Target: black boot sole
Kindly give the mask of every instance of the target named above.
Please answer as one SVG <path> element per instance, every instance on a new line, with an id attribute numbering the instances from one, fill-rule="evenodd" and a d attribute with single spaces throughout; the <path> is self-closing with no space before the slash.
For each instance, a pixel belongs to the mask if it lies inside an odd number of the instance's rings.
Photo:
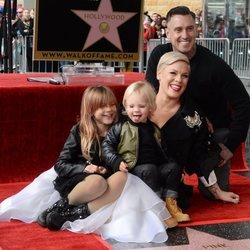
<path id="1" fill-rule="evenodd" d="M 66 219 L 62 215 L 58 213 L 53 211 L 54 212 L 49 213 L 46 218 L 46 220 L 47 228 L 51 230 L 60 230 L 62 226 L 66 221 Z"/>
<path id="2" fill-rule="evenodd" d="M 43 212 L 38 216 L 37 221 L 38 224 L 43 227 L 47 227 L 46 219 L 48 214 L 48 213 L 49 212 L 45 211 Z"/>

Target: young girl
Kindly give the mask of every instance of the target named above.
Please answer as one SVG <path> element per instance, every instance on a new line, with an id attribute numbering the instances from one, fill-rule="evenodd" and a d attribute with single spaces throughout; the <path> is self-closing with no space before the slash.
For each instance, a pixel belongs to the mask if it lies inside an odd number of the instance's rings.
<path id="1" fill-rule="evenodd" d="M 160 143 L 160 131 L 149 119 L 150 116 L 154 111 L 156 107 L 155 100 L 156 94 L 151 85 L 146 82 L 139 81 L 132 84 L 126 89 L 123 99 L 123 103 L 127 116 L 125 120 L 115 124 L 109 131 L 103 142 L 103 146 L 104 158 L 108 166 L 113 167 L 114 171 L 130 172 L 140 178 L 155 192 L 161 197 L 167 198 L 177 195 L 179 185 L 182 175 L 182 169 L 173 161 L 168 158 L 167 154 L 163 153 Z M 180 209 L 178 214 L 174 214 L 176 218 L 170 218 L 164 222 L 170 227 L 175 227 L 177 222 L 190 221 L 189 215 L 181 213 Z"/>
<path id="2" fill-rule="evenodd" d="M 171 216 L 164 207 L 164 203 L 137 177 L 120 171 L 112 174 L 112 170 L 106 167 L 102 160 L 101 141 L 116 118 L 116 99 L 113 93 L 107 86 L 93 86 L 86 89 L 82 98 L 80 122 L 73 127 L 56 163 L 53 167 L 39 176 L 30 184 L 14 196 L 9 197 L 0 204 L 0 221 L 15 219 L 29 223 L 38 220 L 39 224 L 55 230 L 66 229 L 75 232 L 89 233 L 93 232 L 99 234 L 105 239 L 111 238 L 118 241 L 133 242 L 163 242 L 168 239 L 163 221 Z"/>

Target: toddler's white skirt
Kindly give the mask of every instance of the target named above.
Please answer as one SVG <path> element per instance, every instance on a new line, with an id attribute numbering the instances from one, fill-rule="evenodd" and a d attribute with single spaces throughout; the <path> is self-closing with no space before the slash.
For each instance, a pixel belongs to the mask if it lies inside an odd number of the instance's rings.
<path id="1" fill-rule="evenodd" d="M 99 235 L 104 239 L 113 239 L 122 242 L 135 242 L 140 243 L 151 242 L 155 242 L 159 243 L 167 241 L 168 237 L 166 232 L 166 228 L 163 221 L 171 216 L 165 207 L 165 203 L 140 179 L 132 174 L 128 174 L 128 179 L 121 195 L 117 201 L 107 205 L 84 219 L 65 223 L 62 228 L 79 233 L 95 233 Z M 54 188 L 53 181 L 57 175 L 53 167 L 44 172 L 34 179 L 31 183 L 16 194 L 6 199 L 0 203 L 0 221 L 7 221 L 14 219 L 28 223 L 35 222 L 39 214 L 61 198 L 59 194 Z"/>

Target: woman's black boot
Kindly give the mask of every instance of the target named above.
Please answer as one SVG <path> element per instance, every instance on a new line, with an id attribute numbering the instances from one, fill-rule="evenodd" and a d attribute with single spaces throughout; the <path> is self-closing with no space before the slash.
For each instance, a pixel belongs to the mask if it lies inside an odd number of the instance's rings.
<path id="1" fill-rule="evenodd" d="M 46 221 L 47 215 L 53 211 L 55 211 L 59 213 L 66 209 L 69 205 L 68 204 L 68 198 L 62 198 L 55 203 L 49 207 L 40 214 L 37 219 L 37 223 L 43 227 L 47 227 Z"/>
<path id="2" fill-rule="evenodd" d="M 85 203 L 78 206 L 70 206 L 69 208 L 64 211 L 60 213 L 56 211 L 51 211 L 53 212 L 49 213 L 46 219 L 46 222 L 48 229 L 53 230 L 59 230 L 66 221 L 70 221 L 72 222 L 78 219 L 83 219 L 89 216 L 90 214 L 87 203 Z"/>

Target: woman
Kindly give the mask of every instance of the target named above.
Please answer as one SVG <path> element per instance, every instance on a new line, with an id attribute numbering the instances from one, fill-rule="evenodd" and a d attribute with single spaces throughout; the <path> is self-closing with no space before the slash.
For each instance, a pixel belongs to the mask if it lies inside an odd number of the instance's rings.
<path id="1" fill-rule="evenodd" d="M 182 53 L 173 51 L 164 54 L 160 59 L 157 68 L 157 78 L 159 81 L 159 90 L 156 97 L 156 102 L 157 108 L 150 119 L 161 129 L 162 143 L 163 150 L 169 155 L 189 174 L 196 173 L 203 184 L 211 193 L 215 199 L 235 203 L 239 203 L 239 196 L 231 192 L 226 192 L 220 189 L 213 169 L 219 166 L 221 159 L 226 160 L 224 155 L 220 154 L 221 150 L 215 142 L 213 142 L 209 136 L 206 118 L 198 106 L 189 99 L 186 99 L 184 93 L 187 86 L 190 72 L 190 66 L 188 58 Z M 169 201 L 168 208 L 170 213 L 174 218 L 174 213 L 178 213 L 178 208 L 176 204 L 176 197 Z"/>
<path id="2" fill-rule="evenodd" d="M 30 184 L 14 196 L 8 198 L 0 204 L 0 221 L 15 219 L 29 223 L 38 220 L 39 224 L 54 230 L 65 229 L 75 232 L 100 234 L 105 239 L 111 238 L 118 241 L 129 242 L 163 242 L 167 240 L 167 236 L 164 221 L 170 216 L 163 203 L 152 190 L 137 177 L 120 171 L 113 174 L 111 170 L 105 166 L 102 159 L 101 142 L 111 125 L 115 122 L 117 110 L 116 105 L 116 99 L 110 88 L 103 86 L 91 86 L 86 89 L 82 97 L 80 122 L 73 126 L 56 163 L 51 169 L 41 174 Z"/>

